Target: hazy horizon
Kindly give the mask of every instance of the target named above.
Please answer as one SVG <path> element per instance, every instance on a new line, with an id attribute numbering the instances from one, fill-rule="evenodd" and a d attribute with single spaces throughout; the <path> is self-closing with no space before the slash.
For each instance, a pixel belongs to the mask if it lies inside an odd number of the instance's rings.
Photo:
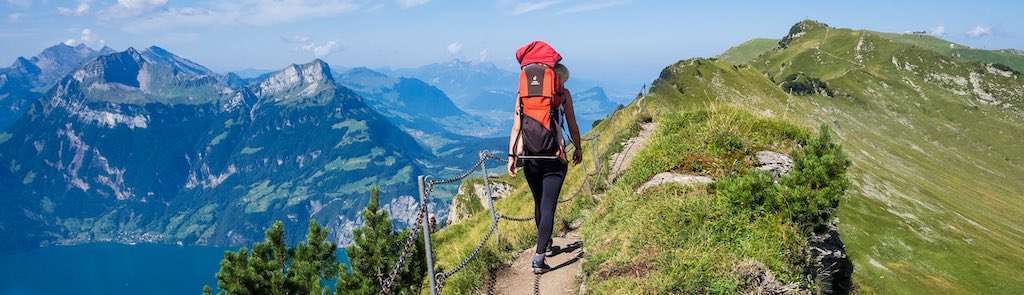
<path id="1" fill-rule="evenodd" d="M 714 56 L 731 47 L 753 38 L 780 38 L 792 24 L 804 19 L 815 19 L 833 26 L 892 32 L 920 31 L 969 46 L 987 49 L 1024 48 L 1024 38 L 1017 37 L 1024 24 L 1015 14 L 1020 3 L 1005 1 L 912 3 L 873 1 L 852 4 L 793 1 L 778 3 L 682 3 L 671 1 L 602 0 L 594 1 L 517 1 L 507 0 L 464 2 L 420 0 L 377 1 L 347 0 L 249 0 L 230 2 L 195 0 L 7 0 L 0 4 L 0 38 L 5 44 L 0 50 L 0 64 L 7 64 L 19 56 L 29 57 L 56 43 L 85 44 L 97 48 L 106 45 L 118 50 L 159 46 L 219 72 L 253 69 L 275 69 L 320 58 L 336 67 L 409 68 L 456 59 L 491 62 L 504 69 L 514 69 L 514 49 L 535 38 L 551 42 L 564 55 L 575 76 L 621 86 L 638 87 L 655 79 L 664 67 L 684 58 Z M 537 22 L 550 25 L 536 28 Z"/>

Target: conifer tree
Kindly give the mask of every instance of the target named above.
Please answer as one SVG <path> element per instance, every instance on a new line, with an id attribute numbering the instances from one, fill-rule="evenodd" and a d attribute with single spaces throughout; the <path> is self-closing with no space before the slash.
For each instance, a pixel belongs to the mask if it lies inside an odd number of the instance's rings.
<path id="1" fill-rule="evenodd" d="M 339 264 L 335 256 L 336 247 L 334 243 L 327 241 L 327 230 L 320 226 L 315 222 L 310 223 L 307 239 L 292 249 L 288 249 L 284 236 L 284 227 L 282 221 L 277 221 L 265 232 L 265 240 L 255 245 L 251 251 L 244 247 L 237 252 L 226 252 L 217 275 L 218 285 L 221 294 L 318 294 L 329 293 L 320 285 L 321 280 L 332 280 L 337 278 Z"/>
<path id="2" fill-rule="evenodd" d="M 369 203 L 363 213 L 364 226 L 353 230 L 354 241 L 352 245 L 347 248 L 352 268 L 350 272 L 343 270 L 337 288 L 339 294 L 378 294 L 381 290 L 381 281 L 387 278 L 390 274 L 406 238 L 411 233 L 407 229 L 397 234 L 393 230 L 388 213 L 381 208 L 379 202 L 379 188 L 373 187 L 371 191 L 371 197 Z M 418 294 L 426 268 L 424 261 L 424 252 L 422 242 L 417 240 L 412 253 L 408 255 L 398 277 L 395 281 L 391 290 L 392 294 Z"/>

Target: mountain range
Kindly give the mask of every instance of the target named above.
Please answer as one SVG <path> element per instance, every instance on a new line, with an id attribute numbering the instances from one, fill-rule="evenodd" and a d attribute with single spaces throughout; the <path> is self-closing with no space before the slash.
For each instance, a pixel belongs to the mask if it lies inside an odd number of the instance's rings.
<path id="1" fill-rule="evenodd" d="M 100 241 L 135 242 L 176 242 L 186 244 L 242 245 L 260 237 L 263 229 L 273 220 L 284 220 L 298 234 L 311 218 L 331 227 L 341 242 L 370 186 L 379 184 L 390 198 L 415 190 L 413 178 L 434 159 L 417 141 L 367 105 L 355 92 L 337 85 L 327 64 L 319 60 L 300 65 L 291 65 L 242 88 L 230 87 L 225 78 L 202 66 L 157 47 L 100 55 L 67 75 L 28 108 L 23 116 L 5 131 L 0 151 L 3 200 L 1 225 L 3 249 Z"/>
<path id="2" fill-rule="evenodd" d="M 95 50 L 83 44 L 72 47 L 62 43 L 43 50 L 39 55 L 30 58 L 18 57 L 8 68 L 0 68 L 0 130 L 4 129 L 18 119 L 32 101 L 38 98 L 60 78 L 86 62 L 98 56 L 112 53 L 113 49 L 105 47 L 99 50 Z"/>
<path id="3" fill-rule="evenodd" d="M 512 114 L 515 101 L 516 82 L 518 78 L 518 73 L 506 70 L 488 62 L 467 61 L 455 59 L 447 62 L 430 64 L 414 68 L 392 69 L 382 69 L 378 71 L 390 76 L 415 78 L 434 85 L 450 96 L 453 102 L 468 113 L 488 120 L 491 124 L 499 126 L 510 126 L 512 119 Z M 589 130 L 593 122 L 614 110 L 619 104 L 606 94 L 601 82 L 581 78 L 571 77 L 566 83 L 566 88 L 573 92 L 574 104 L 578 105 L 577 110 L 581 133 Z"/>
<path id="4" fill-rule="evenodd" d="M 321 60 L 291 65 L 279 70 L 220 74 L 159 47 L 118 51 L 58 44 L 30 59 L 18 58 L 13 66 L 0 70 L 0 102 L 7 106 L 1 114 L 0 149 L 2 207 L 0 213 L 1 251 L 50 245 L 108 241 L 128 243 L 145 242 L 211 245 L 244 245 L 259 238 L 264 228 L 274 220 L 284 220 L 290 232 L 299 237 L 310 219 L 330 227 L 334 241 L 347 245 L 349 231 L 360 223 L 356 213 L 364 206 L 369 186 L 381 186 L 386 207 L 402 226 L 416 202 L 409 195 L 415 192 L 415 175 L 431 171 L 440 176 L 473 162 L 481 149 L 503 149 L 507 142 L 505 121 L 493 121 L 462 110 L 441 88 L 414 77 L 392 76 L 363 67 L 335 70 Z M 599 87 L 583 93 L 595 93 L 597 104 L 581 104 L 581 118 L 599 117 L 613 108 Z M 508 75 L 491 65 L 492 77 Z"/>

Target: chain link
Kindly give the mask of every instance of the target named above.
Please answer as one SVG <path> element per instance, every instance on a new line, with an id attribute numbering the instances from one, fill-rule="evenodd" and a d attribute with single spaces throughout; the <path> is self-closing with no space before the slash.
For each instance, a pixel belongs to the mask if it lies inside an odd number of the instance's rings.
<path id="1" fill-rule="evenodd" d="M 534 285 L 534 293 L 535 295 L 539 295 L 540 293 L 540 286 L 541 274 L 535 274 Z"/>
<path id="2" fill-rule="evenodd" d="M 443 288 L 447 278 L 457 273 L 466 267 L 479 253 L 487 242 L 497 229 L 498 225 L 497 220 L 492 220 L 492 224 L 489 230 L 476 246 L 473 251 L 450 271 L 440 272 L 435 275 L 437 283 L 437 288 L 439 291 Z"/>
<path id="3" fill-rule="evenodd" d="M 489 281 L 488 288 L 486 294 L 490 295 L 494 295 L 495 293 L 496 284 L 497 280 L 497 269 L 493 267 L 491 268 L 490 268 L 488 273 Z"/>
<path id="4" fill-rule="evenodd" d="M 480 154 L 480 158 L 471 168 L 464 171 L 460 174 L 454 177 L 444 178 L 432 178 L 427 181 L 428 187 L 428 191 L 432 189 L 433 185 L 440 184 L 448 184 L 456 182 L 464 179 L 468 177 L 481 167 L 485 161 L 490 160 L 504 160 L 497 156 L 495 152 L 489 151 L 482 151 Z"/>
<path id="5" fill-rule="evenodd" d="M 498 212 L 498 217 L 501 219 L 510 220 L 508 221 L 525 222 L 534 220 L 534 217 L 515 217 L 503 215 L 499 213 Z"/>
<path id="6" fill-rule="evenodd" d="M 416 221 L 413 225 L 410 235 L 406 239 L 397 261 L 396 262 L 388 278 L 382 282 L 381 294 L 389 294 L 391 288 L 406 258 L 413 248 L 413 245 L 418 234 L 425 215 L 427 211 L 427 198 L 425 194 L 421 199 L 419 208 L 419 212 L 417 216 Z"/>

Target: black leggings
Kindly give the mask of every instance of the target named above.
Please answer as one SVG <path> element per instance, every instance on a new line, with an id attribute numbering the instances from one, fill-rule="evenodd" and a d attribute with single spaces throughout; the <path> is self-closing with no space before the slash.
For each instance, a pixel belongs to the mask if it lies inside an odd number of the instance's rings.
<path id="1" fill-rule="evenodd" d="M 550 246 L 556 207 L 560 192 L 567 170 L 567 165 L 557 160 L 526 160 L 524 164 L 524 176 L 531 190 L 534 200 L 534 219 L 537 229 L 536 254 L 543 254 L 547 249 Z"/>

